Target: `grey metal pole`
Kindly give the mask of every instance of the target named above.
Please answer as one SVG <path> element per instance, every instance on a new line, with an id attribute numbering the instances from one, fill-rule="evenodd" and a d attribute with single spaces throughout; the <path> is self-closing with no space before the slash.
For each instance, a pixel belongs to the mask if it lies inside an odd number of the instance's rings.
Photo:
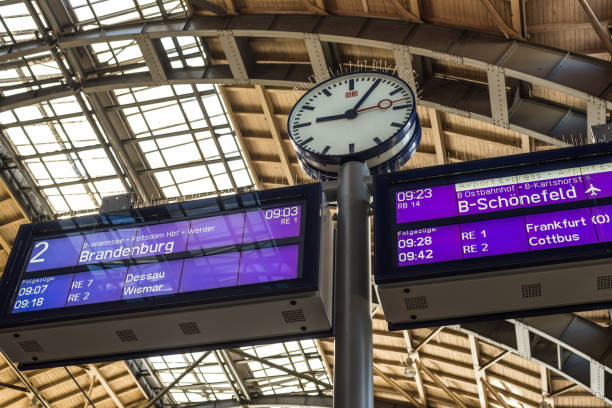
<path id="1" fill-rule="evenodd" d="M 365 179 L 370 173 L 365 163 L 350 162 L 342 165 L 339 176 L 338 195 L 337 263 L 335 293 L 335 321 L 334 408 L 373 408 L 373 373 L 371 301 L 371 263 L 369 207 L 370 196 Z"/>

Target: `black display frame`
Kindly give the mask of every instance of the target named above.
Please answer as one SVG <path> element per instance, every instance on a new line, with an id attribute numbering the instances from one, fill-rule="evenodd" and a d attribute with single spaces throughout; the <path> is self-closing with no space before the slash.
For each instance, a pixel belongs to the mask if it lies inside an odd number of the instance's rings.
<path id="1" fill-rule="evenodd" d="M 0 282 L 0 328 L 10 328 L 37 324 L 86 319 L 115 315 L 124 315 L 230 301 L 247 298 L 257 298 L 300 293 L 319 290 L 319 254 L 320 250 L 322 186 L 319 182 L 283 188 L 243 193 L 235 195 L 209 198 L 79 217 L 31 224 L 24 224 L 20 228 Z M 302 204 L 301 232 L 298 239 L 293 238 L 271 241 L 269 246 L 296 243 L 301 243 L 298 267 L 298 279 L 287 280 L 145 297 L 141 298 L 16 313 L 11 313 L 21 280 L 44 275 L 52 275 L 49 270 L 37 272 L 25 272 L 34 242 L 42 239 L 61 237 L 80 233 L 97 232 L 114 228 L 129 228 L 222 215 L 289 205 Z M 99 263 L 58 269 L 66 274 L 99 268 Z M 152 257 L 161 260 L 168 260 L 168 255 Z M 113 261 L 120 264 L 125 261 Z"/>
<path id="2" fill-rule="evenodd" d="M 612 257 L 612 243 L 599 243 L 483 257 L 421 264 L 408 266 L 398 266 L 397 232 L 401 230 L 466 223 L 580 208 L 591 208 L 595 206 L 612 204 L 612 197 L 591 199 L 579 201 L 458 216 L 399 224 L 396 223 L 395 192 L 402 190 L 431 187 L 515 175 L 589 165 L 607 158 L 612 162 L 612 142 L 564 148 L 539 152 L 416 169 L 390 174 L 375 176 L 374 181 L 374 258 L 375 283 L 380 284 L 393 283 L 489 272 L 494 271 L 585 260 Z"/>

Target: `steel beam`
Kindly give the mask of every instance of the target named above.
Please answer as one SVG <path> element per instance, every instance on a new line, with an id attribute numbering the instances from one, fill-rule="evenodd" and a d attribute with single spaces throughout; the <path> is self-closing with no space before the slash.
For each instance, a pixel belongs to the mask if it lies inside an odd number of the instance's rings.
<path id="1" fill-rule="evenodd" d="M 459 330 L 468 335 L 472 334 L 477 338 L 509 352 L 515 353 L 529 360 L 538 362 L 551 371 L 586 389 L 594 395 L 611 405 L 610 390 L 606 390 L 603 372 L 610 371 L 610 360 L 607 352 L 612 346 L 612 329 L 602 327 L 575 315 L 567 314 L 553 315 L 498 322 L 459 325 Z M 561 390 L 549 392 L 549 398 L 557 396 Z M 585 364 L 588 364 L 588 375 L 584 375 Z M 590 341 L 583 342 L 587 334 Z M 544 355 L 544 360 L 539 360 Z"/>
<path id="2" fill-rule="evenodd" d="M 446 139 L 443 130 L 440 115 L 436 109 L 429 108 L 427 109 L 430 121 L 430 124 L 432 131 L 435 149 L 437 161 L 438 164 L 444 164 L 448 163 L 448 153 L 446 143 Z"/>
<path id="3" fill-rule="evenodd" d="M 606 123 L 606 104 L 604 100 L 598 98 L 592 97 L 587 97 L 587 122 L 588 140 L 590 144 L 595 142 L 594 134 L 593 136 L 592 126 Z"/>
<path id="4" fill-rule="evenodd" d="M 89 371 L 93 373 L 94 377 L 98 379 L 98 380 L 117 408 L 125 408 L 124 404 L 121 401 L 113 389 L 109 384 L 96 366 L 97 365 L 90 364 L 87 366 Z"/>
<path id="5" fill-rule="evenodd" d="M 418 23 L 422 23 L 421 19 L 416 15 L 404 7 L 404 5 L 397 0 L 389 0 L 392 4 L 398 13 L 405 21 L 409 22 Z"/>
<path id="6" fill-rule="evenodd" d="M 468 339 L 470 346 L 471 351 L 473 368 L 477 386 L 478 396 L 481 408 L 488 408 L 488 399 L 483 382 L 483 378 L 485 378 L 485 374 L 484 371 L 481 371 L 479 351 L 477 342 L 476 338 L 472 335 L 468 335 Z"/>
<path id="7" fill-rule="evenodd" d="M 328 396 L 306 395 L 278 395 L 274 396 L 262 396 L 251 399 L 249 406 L 255 408 L 295 407 L 314 408 L 331 408 L 333 405 L 332 397 Z M 190 405 L 190 408 L 243 408 L 239 401 L 213 401 Z M 409 408 L 411 405 L 378 400 L 375 403 L 375 408 Z"/>
<path id="8" fill-rule="evenodd" d="M 288 27 L 296 23 L 293 16 L 240 16 L 239 20 L 234 21 L 232 16 L 225 19 L 217 17 L 202 17 L 187 21 L 170 20 L 165 22 L 105 27 L 104 31 L 92 31 L 64 35 L 59 40 L 60 47 L 67 48 L 82 46 L 98 42 L 132 39 L 138 34 L 145 33 L 152 38 L 186 35 L 209 37 L 218 37 L 220 29 L 232 27 L 233 33 L 249 37 L 263 37 L 278 36 L 288 38 L 303 38 L 304 32 L 319 33 L 322 41 L 328 41 L 387 48 L 395 44 L 404 44 L 410 47 L 412 53 L 427 56 L 435 55 L 439 58 L 452 58 L 451 54 L 426 49 L 427 44 L 416 40 L 435 35 L 438 28 L 432 25 L 424 24 L 414 28 L 409 25 L 373 19 L 361 19 L 333 16 L 334 22 L 327 22 L 328 17 L 322 16 L 319 24 L 313 25 L 306 20 L 304 26 L 309 25 L 311 30 L 282 31 L 280 27 Z M 482 38 L 480 34 L 462 35 L 463 30 L 449 31 L 447 35 L 453 38 L 442 48 L 454 50 L 456 59 L 459 63 L 474 67 L 482 68 L 483 63 L 494 63 L 499 60 L 498 65 L 503 65 L 513 73 L 525 77 L 527 81 L 533 82 L 541 78 L 542 67 L 551 65 L 549 59 L 556 55 L 555 51 L 529 43 L 529 51 L 538 55 L 538 59 L 530 58 L 525 67 L 512 62 L 515 52 L 525 50 L 524 45 L 508 43 L 504 52 L 503 46 L 498 39 Z M 565 66 L 565 70 L 581 70 L 585 73 L 594 74 L 590 81 L 572 81 L 566 73 L 562 78 L 550 80 L 546 86 L 562 91 L 568 88 L 570 94 L 574 90 L 598 96 L 605 91 L 608 84 L 603 78 L 609 78 L 610 67 L 608 62 L 589 59 L 572 53 L 572 59 L 584 64 Z M 397 39 L 376 37 L 374 28 L 380 25 L 397 31 Z M 353 37 L 343 35 L 343 19 L 353 27 L 352 31 L 360 33 Z M 500 59 L 491 54 L 499 51 L 504 56 Z M 331 24 L 334 26 L 324 30 L 311 28 L 323 26 L 327 27 Z M 591 93 L 598 87 L 598 92 Z"/>
<path id="9" fill-rule="evenodd" d="M 246 401 L 250 401 L 251 399 L 247 386 L 243 378 L 239 374 L 236 367 L 235 363 L 229 354 L 226 350 L 222 350 L 219 352 L 228 368 L 231 375 L 236 382 L 241 392 L 242 396 Z"/>
<path id="10" fill-rule="evenodd" d="M 488 86 L 491 110 L 491 115 L 494 125 L 504 128 L 509 128 L 509 117 L 506 87 L 506 83 L 504 71 L 502 68 L 494 65 L 489 65 L 487 68 L 487 72 Z"/>
<path id="11" fill-rule="evenodd" d="M 508 26 L 493 5 L 490 0 L 481 0 L 486 9 L 506 38 L 512 38 L 520 40 L 524 40 L 521 34 L 512 28 Z"/>
<path id="12" fill-rule="evenodd" d="M 428 406 L 427 401 L 426 392 L 423 381 L 422 375 L 418 367 L 413 364 L 413 367 L 415 371 L 415 381 L 420 400 L 422 406 Z M 421 358 L 419 352 L 414 350 L 412 343 L 411 337 L 408 330 L 403 330 L 403 334 L 404 338 L 407 348 L 409 357 L 413 360 Z"/>
<path id="13" fill-rule="evenodd" d="M 540 378 L 542 394 L 542 401 L 548 405 L 547 408 L 554 408 L 554 398 L 550 397 L 551 392 L 550 383 L 550 372 L 543 364 L 540 368 L 540 374 L 541 372 Z"/>
<path id="14" fill-rule="evenodd" d="M 261 106 L 278 152 L 280 161 L 282 165 L 285 177 L 289 185 L 295 184 L 295 179 L 287 153 L 285 152 L 282 140 L 282 135 L 278 126 L 275 121 L 272 103 L 266 90 L 261 85 L 256 85 L 255 88 L 259 102 Z"/>
<path id="15" fill-rule="evenodd" d="M 586 0 L 577 0 L 581 7 L 583 11 L 589 20 L 594 30 L 600 39 L 610 55 L 612 56 L 612 41 L 609 30 L 607 28 L 604 28 Z"/>
<path id="16" fill-rule="evenodd" d="M 168 62 L 166 57 L 165 59 L 165 51 L 157 39 L 154 40 L 144 35 L 139 35 L 136 40 L 144 58 L 152 78 L 152 82 L 157 85 L 164 84 L 167 80 L 166 70 L 168 69 Z"/>
<path id="17" fill-rule="evenodd" d="M 503 359 L 506 355 L 510 353 L 509 351 L 505 350 L 489 361 L 480 368 L 480 371 L 484 371 L 486 370 Z"/>
<path id="18" fill-rule="evenodd" d="M 396 67 L 396 72 L 398 76 L 409 84 L 414 93 L 417 102 L 419 98 L 419 93 L 418 84 L 415 77 L 412 60 L 409 47 L 403 45 L 395 44 L 393 47 L 393 51 Z"/>
<path id="19" fill-rule="evenodd" d="M 246 46 L 244 43 L 240 48 L 237 39 L 232 31 L 228 30 L 220 30 L 218 36 L 233 76 L 236 80 L 238 84 L 249 84 L 249 77 L 247 64 L 243 57 L 243 50 Z"/>
<path id="20" fill-rule="evenodd" d="M 40 403 L 45 408 L 51 408 L 51 404 L 42 396 L 37 388 L 32 383 L 25 374 L 21 372 L 2 350 L 0 350 L 0 355 L 11 369 L 13 372 Z"/>
<path id="21" fill-rule="evenodd" d="M 152 407 L 161 399 L 177 384 L 188 374 L 200 364 L 212 351 L 208 351 L 204 353 L 188 367 L 170 383 L 151 400 L 146 403 L 143 408 L 148 408 Z"/>
<path id="22" fill-rule="evenodd" d="M 329 63 L 328 59 L 325 54 L 323 47 L 324 46 L 321 41 L 318 34 L 305 34 L 304 39 L 311 64 L 316 82 L 321 82 L 330 78 Z"/>
<path id="23" fill-rule="evenodd" d="M 286 373 L 301 379 L 309 381 L 322 387 L 326 389 L 332 389 L 331 385 L 308 375 L 289 369 L 281 365 L 279 365 L 267 360 L 245 352 L 240 349 L 232 349 L 228 351 L 230 352 L 239 355 L 250 360 L 258 362 L 262 364 Z"/>
<path id="24" fill-rule="evenodd" d="M 523 28 L 523 18 L 521 10 L 521 0 L 510 0 L 511 9 L 512 27 L 514 31 L 522 35 L 525 35 Z"/>
<path id="25" fill-rule="evenodd" d="M 487 379 L 483 377 L 482 382 L 485 387 L 495 398 L 504 408 L 511 408 L 500 393 L 486 380 Z"/>
<path id="26" fill-rule="evenodd" d="M 419 361 L 415 361 L 415 365 L 416 365 L 439 387 L 461 408 L 467 408 L 466 404 L 452 391 L 433 373 L 423 364 Z"/>
<path id="27" fill-rule="evenodd" d="M 319 15 L 326 15 L 328 14 L 325 9 L 324 5 L 323 0 L 316 0 L 318 4 L 314 4 L 309 0 L 301 0 L 301 2 L 311 13 Z"/>
<path id="28" fill-rule="evenodd" d="M 235 134 L 249 170 L 252 176 L 254 184 L 259 190 L 262 187 L 262 183 L 256 167 L 252 159 L 251 154 L 246 143 L 244 135 L 242 133 L 235 114 L 229 99 L 228 98 L 228 94 L 224 86 L 219 86 L 218 89 L 219 95 L 225 106 L 229 117 L 234 126 Z"/>
<path id="29" fill-rule="evenodd" d="M 410 394 L 392 379 L 387 376 L 375 363 L 373 367 L 374 374 L 379 376 L 393 388 L 397 392 L 401 395 L 409 402 L 413 405 L 418 408 L 424 408 L 427 406 L 420 403 Z"/>
<path id="30" fill-rule="evenodd" d="M 3 382 L 0 382 L 0 388 L 5 388 L 26 393 L 30 392 L 29 391 L 27 388 Z"/>
<path id="31" fill-rule="evenodd" d="M 191 5 L 196 6 L 220 16 L 226 16 L 228 11 L 224 8 L 210 1 L 206 0 L 188 0 L 188 3 L 191 3 Z"/>
<path id="32" fill-rule="evenodd" d="M 296 26 L 296 19 L 289 23 L 283 20 L 295 16 L 277 16 L 272 20 L 267 16 L 241 16 L 239 21 L 234 21 L 232 16 L 222 20 L 217 17 L 196 18 L 191 21 L 171 21 L 160 23 L 137 24 L 106 28 L 103 32 L 76 33 L 63 36 L 59 41 L 61 48 L 67 49 L 107 40 L 133 39 L 134 35 L 146 35 L 150 38 L 159 38 L 167 36 L 192 35 L 218 38 L 221 32 L 228 44 L 226 48 L 235 51 L 236 56 L 245 51 L 231 41 L 233 35 L 258 37 L 273 36 L 288 38 L 304 38 L 304 34 L 318 34 L 321 41 L 364 45 L 387 48 L 404 43 L 411 54 L 444 59 L 465 65 L 481 68 L 487 64 L 500 65 L 506 75 L 558 90 L 580 98 L 592 95 L 601 99 L 612 107 L 612 95 L 609 91 L 609 78 L 612 74 L 609 64 L 572 54 L 566 64 L 556 70 L 554 76 L 547 78 L 539 73 L 546 72 L 551 60 L 557 57 L 557 52 L 530 44 L 528 50 L 520 43 L 504 44 L 496 40 L 482 38 L 477 34 L 465 36 L 458 33 L 444 48 L 455 50 L 452 55 L 429 49 L 420 39 L 436 36 L 436 28 L 426 24 L 415 26 L 371 19 L 350 19 L 351 24 L 359 34 L 349 37 L 333 29 L 320 30 L 311 28 L 293 31 L 280 31 L 279 27 Z M 211 66 L 204 69 L 171 70 L 168 74 L 168 83 L 217 83 L 234 84 L 244 81 L 254 84 L 292 87 L 303 83 L 310 71 L 307 67 L 288 64 L 269 66 L 258 65 L 253 76 L 246 74 L 248 66 L 243 59 L 233 59 L 234 76 L 229 66 Z M 119 81 L 106 78 L 83 83 L 84 92 L 99 92 L 124 87 L 145 86 L 153 81 L 147 73 L 122 76 Z M 478 120 L 493 121 L 484 114 L 434 102 L 430 98 L 422 103 L 449 112 L 466 115 Z M 542 137 L 543 132 L 516 125 L 510 117 L 510 129 L 528 134 L 549 143 L 556 143 L 553 138 Z M 375 28 L 384 25 L 392 25 L 398 39 L 377 37 L 373 35 Z M 538 57 L 525 66 L 519 57 L 521 52 L 537 53 Z M 502 57 L 491 58 L 491 50 L 498 50 Z M 333 27 L 340 26 L 339 17 L 334 17 Z M 316 27 L 326 26 L 322 20 Z M 580 66 L 580 75 L 573 74 Z M 588 77 L 589 81 L 575 80 Z M 320 16 L 324 20 L 329 17 Z"/>

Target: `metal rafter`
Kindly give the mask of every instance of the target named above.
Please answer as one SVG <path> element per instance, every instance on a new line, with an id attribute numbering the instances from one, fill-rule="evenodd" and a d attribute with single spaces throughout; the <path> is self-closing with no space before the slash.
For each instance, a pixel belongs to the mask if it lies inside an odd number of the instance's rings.
<path id="1" fill-rule="evenodd" d="M 113 389 L 104 377 L 100 372 L 96 365 L 91 364 L 87 366 L 89 371 L 92 373 L 94 378 L 98 380 L 117 408 L 125 408 L 124 404 L 121 401 Z M 93 385 L 93 379 L 92 382 Z"/>
<path id="2" fill-rule="evenodd" d="M 41 404 L 45 408 L 51 408 L 51 404 L 43 397 L 39 391 L 31 382 L 25 374 L 20 371 L 10 359 L 6 356 L 2 350 L 0 350 L 0 355 L 14 373 L 26 387 Z"/>
<path id="3" fill-rule="evenodd" d="M 430 121 L 430 124 L 432 131 L 437 161 L 438 164 L 444 164 L 448 163 L 448 153 L 446 143 L 446 139 L 443 130 L 441 119 L 439 113 L 436 109 L 430 108 L 427 109 Z"/>
<path id="4" fill-rule="evenodd" d="M 612 41 L 610 33 L 608 29 L 603 27 L 601 23 L 588 3 L 587 0 L 577 0 L 581 7 L 583 11 L 589 20 L 594 30 L 600 39 L 610 55 L 612 56 Z"/>
<path id="5" fill-rule="evenodd" d="M 300 0 L 302 4 L 306 7 L 307 10 L 314 14 L 326 15 L 328 14 L 325 9 L 325 7 L 323 3 L 323 0 L 315 0 L 315 1 L 320 4 L 315 4 L 310 1 L 312 0 Z"/>
<path id="6" fill-rule="evenodd" d="M 413 364 L 415 372 L 415 381 L 420 400 L 423 406 L 427 406 L 427 399 L 425 387 L 424 387 L 422 375 L 420 371 L 417 366 Z M 412 360 L 420 359 L 419 351 L 414 350 L 410 334 L 408 330 L 403 330 L 403 334 L 404 338 L 407 348 L 409 356 Z"/>
<path id="7" fill-rule="evenodd" d="M 542 401 L 546 403 L 549 406 L 546 408 L 554 408 L 555 404 L 554 403 L 554 398 L 549 395 L 551 395 L 550 378 L 550 373 L 548 369 L 543 365 L 540 368 L 541 374 L 540 378 L 541 382 L 542 396 Z"/>
<path id="8" fill-rule="evenodd" d="M 168 74 L 169 82 L 172 83 L 221 83 L 234 84 L 243 81 L 260 84 L 294 86 L 300 84 L 299 80 L 288 81 L 285 75 L 281 81 L 280 77 L 276 79 L 267 77 L 277 75 L 272 73 L 278 72 L 279 65 L 273 70 L 264 71 L 256 73 L 256 80 L 240 74 L 236 77 L 235 75 L 230 75 L 229 65 L 215 65 L 201 71 L 201 74 L 196 72 L 201 70 L 190 69 L 194 72 L 189 73 L 184 70 L 171 70 Z M 511 116 L 510 121 L 510 128 L 517 131 L 528 134 L 534 137 L 553 144 L 561 144 L 572 143 L 566 135 L 577 129 L 575 123 L 573 128 L 565 130 L 568 125 L 577 122 L 571 122 L 582 118 L 582 114 L 576 111 L 572 111 L 570 120 L 564 121 L 558 127 L 554 127 L 552 130 L 546 129 L 547 134 L 541 135 L 542 130 L 532 130 L 538 127 L 538 124 L 532 123 L 523 123 L 525 118 L 524 113 L 531 108 L 532 102 L 527 100 L 520 100 L 524 103 L 517 103 L 512 112 L 514 116 L 520 116 L 522 119 L 517 122 Z M 132 87 L 150 84 L 151 79 L 149 74 L 129 74 L 121 77 L 121 81 L 114 81 L 107 76 L 105 80 L 92 80 L 83 85 L 86 92 L 99 92 L 114 89 L 118 87 Z M 425 106 L 433 107 L 447 112 L 456 113 L 458 108 L 454 106 L 448 106 L 444 103 L 436 102 L 432 101 L 439 92 L 432 93 L 427 90 L 429 79 L 425 84 L 425 93 L 422 102 Z M 91 42 L 96 41 L 95 36 L 89 36 L 85 39 L 77 40 L 78 34 L 69 36 L 75 40 L 63 40 L 59 41 L 63 48 L 69 48 L 77 46 L 82 41 Z M 105 35 L 117 36 L 117 39 L 127 38 L 125 33 L 129 33 L 131 29 L 127 28 L 123 29 L 120 35 L 111 28 L 105 30 Z M 28 103 L 20 96 L 11 99 L 7 98 L 4 103 L 11 103 L 7 106 L 15 106 L 20 103 Z M 293 71 L 293 75 L 299 72 L 304 72 L 305 76 L 310 75 L 303 70 L 307 67 L 290 65 L 285 69 Z M 487 121 L 492 121 L 481 115 L 486 115 L 486 112 L 478 113 L 463 112 L 464 115 L 469 115 L 474 118 Z M 503 63 L 512 53 L 515 48 L 520 48 L 520 45 L 512 44 L 500 62 Z M 207 34 L 206 30 L 197 29 L 193 34 L 219 36 L 219 32 L 215 31 Z M 445 92 L 449 92 L 453 87 L 459 86 L 455 83 L 448 82 L 447 84 L 442 85 Z M 158 38 L 162 30 L 146 32 L 148 36 Z M 424 53 L 424 55 L 430 55 L 425 51 L 420 50 L 417 48 L 411 48 L 413 52 Z M 557 115 L 554 111 L 559 109 L 550 106 L 551 115 Z M 228 39 L 234 38 L 232 32 L 227 32 Z M 188 32 L 190 28 L 195 26 L 190 25 L 181 32 Z M 169 31 L 168 35 L 177 35 L 176 31 Z M 143 32 L 140 30 L 134 30 L 135 35 Z M 240 34 L 248 35 L 244 30 L 240 30 Z M 469 65 L 469 60 L 461 60 Z M 237 59 L 239 66 L 241 57 Z M 604 109 L 608 102 L 604 101 Z M 252 35 L 259 35 L 256 31 Z M 244 52 L 238 49 L 238 53 Z M 575 95 L 581 94 L 581 90 Z M 519 74 L 523 78 L 524 74 Z M 28 98 L 33 96 L 28 94 Z M 254 18 L 252 15 L 248 18 Z M 320 18 L 327 18 L 323 16 Z M 590 61 L 591 64 L 595 62 Z"/>
<path id="9" fill-rule="evenodd" d="M 389 0 L 395 8 L 399 15 L 407 22 L 422 23 L 422 21 L 419 16 L 415 15 L 415 14 L 404 7 L 404 5 L 398 0 Z"/>
<path id="10" fill-rule="evenodd" d="M 271 133 L 279 155 L 285 177 L 289 185 L 295 184 L 296 182 L 288 156 L 284 149 L 281 131 L 275 120 L 273 108 L 271 100 L 266 90 L 260 85 L 256 85 L 255 88 L 259 102 L 262 108 L 267 123 Z"/>
<path id="11" fill-rule="evenodd" d="M 415 365 L 421 370 L 440 388 L 461 408 L 467 408 L 466 404 L 462 401 L 456 393 L 451 390 L 440 380 L 436 374 L 435 374 L 420 361 L 415 360 Z"/>
<path id="12" fill-rule="evenodd" d="M 484 369 L 481 371 L 479 351 L 477 341 L 473 335 L 468 335 L 468 339 L 472 356 L 472 360 L 474 373 L 476 381 L 477 388 L 480 405 L 481 408 L 488 408 L 488 397 L 486 392 L 484 383 L 485 375 Z"/>
<path id="13" fill-rule="evenodd" d="M 332 386 L 329 384 L 319 380 L 316 378 L 306 374 L 300 373 L 294 370 L 289 369 L 281 365 L 272 362 L 266 359 L 258 357 L 249 353 L 247 353 L 240 349 L 230 349 L 229 352 L 242 356 L 244 358 L 258 362 L 262 364 L 286 373 L 300 379 L 308 381 L 318 385 L 326 389 L 331 389 Z"/>
<path id="14" fill-rule="evenodd" d="M 227 91 L 223 85 L 218 87 L 220 97 L 224 102 L 225 107 L 226 105 L 228 116 L 233 124 L 236 137 L 240 146 L 246 162 L 253 178 L 254 184 L 257 188 L 262 188 L 262 183 L 260 177 L 257 172 L 257 169 L 251 156 L 251 154 L 246 144 L 245 138 L 240 128 L 233 108 L 228 97 Z"/>
<path id="15" fill-rule="evenodd" d="M 187 0 L 191 5 L 196 6 L 202 9 L 213 13 L 220 16 L 224 16 L 228 14 L 228 11 L 224 8 L 210 1 L 206 0 Z"/>
<path id="16" fill-rule="evenodd" d="M 493 5 L 490 0 L 480 0 L 485 7 L 490 15 L 493 19 L 495 23 L 502 32 L 506 38 L 512 38 L 520 40 L 526 40 L 523 36 L 512 28 L 508 26 Z"/>
<path id="17" fill-rule="evenodd" d="M 522 0 L 510 0 L 511 11 L 512 25 L 512 29 L 516 32 L 522 35 L 526 35 L 523 28 L 523 16 L 521 4 Z"/>
<path id="18" fill-rule="evenodd" d="M 395 381 L 387 376 L 375 363 L 373 367 L 374 374 L 379 376 L 386 382 L 396 391 L 401 395 L 409 402 L 418 408 L 425 408 L 426 406 L 419 403 L 419 401 L 405 390 Z"/>

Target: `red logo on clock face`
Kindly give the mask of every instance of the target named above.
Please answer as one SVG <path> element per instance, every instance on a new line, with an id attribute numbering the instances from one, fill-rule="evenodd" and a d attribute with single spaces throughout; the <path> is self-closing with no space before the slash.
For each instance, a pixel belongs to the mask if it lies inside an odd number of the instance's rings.
<path id="1" fill-rule="evenodd" d="M 350 98 L 358 96 L 358 91 L 356 90 L 352 90 L 354 91 L 349 91 L 345 93 L 345 98 Z"/>

